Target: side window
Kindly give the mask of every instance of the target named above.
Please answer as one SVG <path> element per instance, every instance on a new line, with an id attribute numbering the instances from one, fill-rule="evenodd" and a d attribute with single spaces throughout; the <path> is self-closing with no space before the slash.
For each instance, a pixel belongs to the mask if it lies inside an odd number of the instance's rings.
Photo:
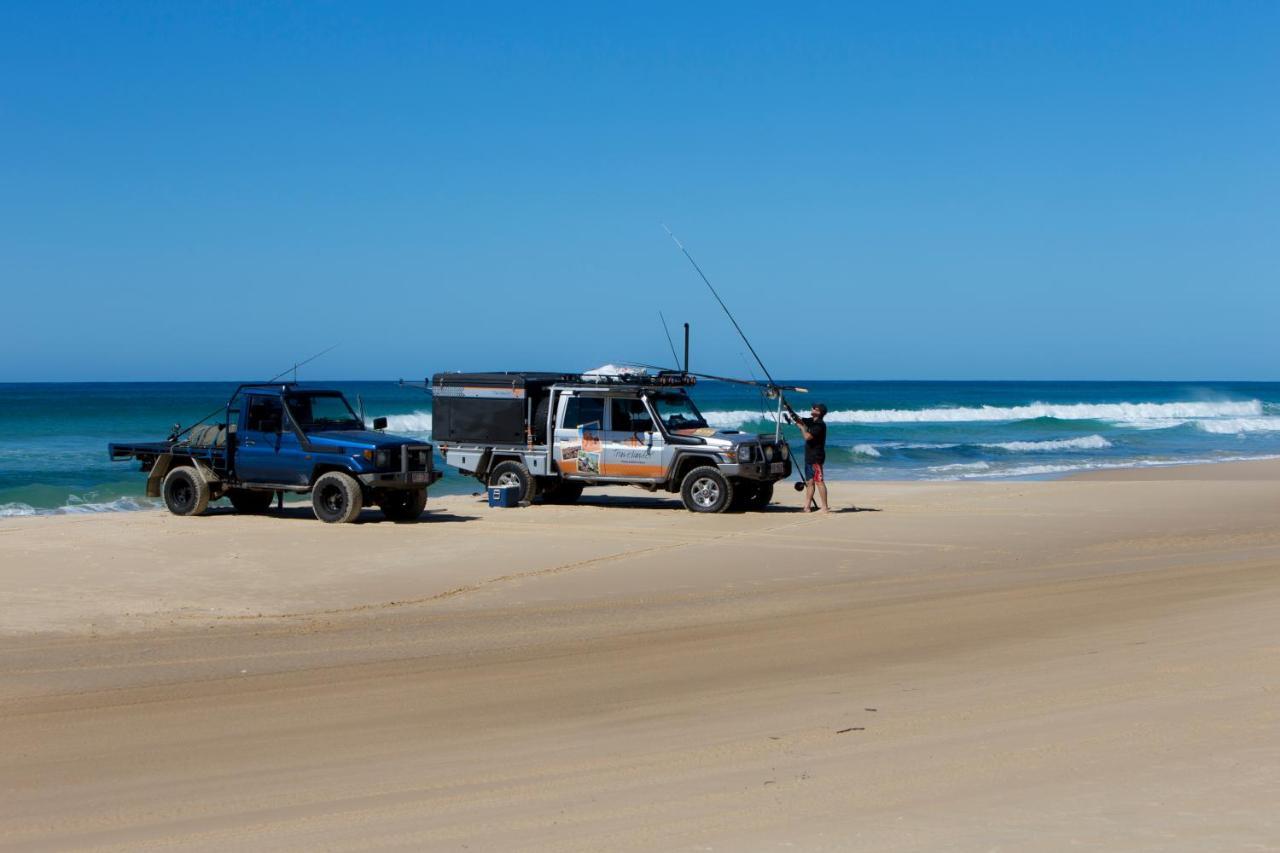
<path id="1" fill-rule="evenodd" d="M 604 413 L 604 399 L 599 397 L 584 397 L 574 396 L 568 398 L 562 428 L 577 428 L 585 424 L 594 423 L 598 425 L 602 424 Z"/>
<path id="2" fill-rule="evenodd" d="M 611 403 L 611 430 L 622 432 L 648 432 L 653 430 L 653 424 L 643 400 L 632 398 L 612 398 Z"/>
<path id="3" fill-rule="evenodd" d="M 254 431 L 273 433 L 281 431 L 282 422 L 282 406 L 279 398 L 266 396 L 250 396 L 246 421 L 247 429 Z"/>

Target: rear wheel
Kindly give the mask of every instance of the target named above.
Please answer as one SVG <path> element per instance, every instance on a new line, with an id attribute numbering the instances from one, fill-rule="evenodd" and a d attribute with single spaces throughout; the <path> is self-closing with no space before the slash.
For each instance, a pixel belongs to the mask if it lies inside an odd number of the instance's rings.
<path id="1" fill-rule="evenodd" d="M 687 509 L 693 512 L 708 513 L 718 513 L 726 511 L 733 502 L 733 486 L 717 467 L 703 466 L 692 469 L 683 479 L 681 491 L 682 501 Z"/>
<path id="2" fill-rule="evenodd" d="M 238 513 L 247 514 L 260 514 L 269 510 L 276 494 L 272 491 L 252 490 L 235 488 L 228 491 L 227 496 L 232 505 Z"/>
<path id="3" fill-rule="evenodd" d="M 420 517 L 427 503 L 427 493 L 423 488 L 413 490 L 390 490 L 383 493 L 379 500 L 379 506 L 386 518 L 392 521 L 412 521 Z"/>
<path id="4" fill-rule="evenodd" d="M 207 508 L 210 498 L 210 487 L 202 472 L 194 466 L 180 466 L 169 471 L 162 484 L 162 496 L 167 507 L 171 513 L 181 516 L 201 515 Z"/>
<path id="5" fill-rule="evenodd" d="M 312 492 L 313 509 L 318 519 L 327 523 L 350 523 L 355 521 L 363 507 L 363 496 L 359 483 L 351 476 L 343 472 L 331 471 L 318 478 Z"/>
<path id="6" fill-rule="evenodd" d="M 507 460 L 498 463 L 489 472 L 488 486 L 492 487 L 497 486 L 515 486 L 519 488 L 518 501 L 522 503 L 532 502 L 536 492 L 534 478 L 527 466 L 520 462 L 513 460 Z"/>

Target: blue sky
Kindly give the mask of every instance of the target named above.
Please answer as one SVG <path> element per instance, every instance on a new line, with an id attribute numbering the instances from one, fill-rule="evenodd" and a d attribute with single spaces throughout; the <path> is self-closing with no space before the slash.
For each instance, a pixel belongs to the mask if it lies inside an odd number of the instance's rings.
<path id="1" fill-rule="evenodd" d="M 742 344 L 659 224 L 669 222 L 713 280 L 775 374 L 811 378 L 1280 378 L 1280 93 L 1280 5 L 1272 3 L 747 4 L 29 3 L 0 3 L 0 283 L 4 296 L 0 380 L 251 378 L 340 341 L 314 374 L 334 378 L 396 378 L 447 369 L 574 369 L 612 360 L 662 360 L 668 351 L 657 316 L 693 323 L 695 368 L 743 373 Z"/>

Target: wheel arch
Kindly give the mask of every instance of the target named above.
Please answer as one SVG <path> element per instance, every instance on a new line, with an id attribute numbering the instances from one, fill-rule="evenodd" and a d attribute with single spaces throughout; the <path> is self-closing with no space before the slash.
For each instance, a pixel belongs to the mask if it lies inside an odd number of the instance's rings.
<path id="1" fill-rule="evenodd" d="M 673 466 L 673 472 L 668 487 L 673 490 L 679 490 L 685 476 L 694 468 L 706 465 L 718 467 L 718 461 L 714 455 L 702 452 L 686 452 L 678 455 Z"/>

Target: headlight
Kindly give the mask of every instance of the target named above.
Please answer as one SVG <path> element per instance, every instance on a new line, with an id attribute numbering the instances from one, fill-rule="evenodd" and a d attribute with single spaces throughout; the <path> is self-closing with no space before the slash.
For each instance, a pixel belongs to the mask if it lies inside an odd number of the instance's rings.
<path id="1" fill-rule="evenodd" d="M 738 448 L 738 458 L 740 462 L 750 462 L 753 455 L 753 449 L 751 445 L 743 445 Z"/>
<path id="2" fill-rule="evenodd" d="M 772 462 L 776 454 L 776 448 L 772 445 L 767 445 L 764 449 L 765 460 Z"/>
<path id="3" fill-rule="evenodd" d="M 789 445 L 783 444 L 780 450 L 782 458 L 785 460 L 789 457 Z"/>
<path id="4" fill-rule="evenodd" d="M 385 450 L 380 450 L 376 452 L 375 460 L 376 459 L 375 465 L 380 468 L 388 467 L 390 463 L 390 452 Z"/>

